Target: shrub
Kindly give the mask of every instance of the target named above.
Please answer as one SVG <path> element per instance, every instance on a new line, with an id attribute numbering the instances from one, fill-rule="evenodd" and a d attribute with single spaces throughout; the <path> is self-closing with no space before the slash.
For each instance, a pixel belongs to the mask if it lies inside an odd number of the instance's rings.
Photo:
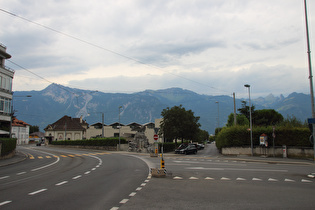
<path id="1" fill-rule="evenodd" d="M 175 147 L 175 143 L 173 142 L 167 142 L 163 143 L 163 152 L 174 152 L 176 148 Z M 162 143 L 159 143 L 159 151 L 161 154 L 161 151 Z"/>
<path id="2" fill-rule="evenodd" d="M 310 147 L 312 146 L 309 140 L 309 137 L 311 134 L 308 128 L 298 127 L 285 127 L 276 127 L 275 132 L 276 137 L 275 138 L 275 146 L 280 146 L 285 145 L 289 146 Z M 246 126 L 233 126 L 231 127 L 226 127 L 221 130 L 218 134 L 216 138 L 216 144 L 218 149 L 225 147 L 239 147 L 246 146 L 246 147 L 251 145 L 250 138 L 250 131 L 246 130 L 249 128 Z M 270 125 L 269 127 L 253 127 L 253 145 L 256 146 L 260 145 L 259 139 L 260 135 L 264 133 L 268 136 L 268 140 L 269 146 L 272 146 L 273 139 L 272 137 L 273 129 Z"/>
<path id="3" fill-rule="evenodd" d="M 0 141 L 1 145 L 2 143 L 1 152 L 1 156 L 5 156 L 9 154 L 15 150 L 16 149 L 16 145 L 17 139 L 9 138 L 1 138 Z"/>

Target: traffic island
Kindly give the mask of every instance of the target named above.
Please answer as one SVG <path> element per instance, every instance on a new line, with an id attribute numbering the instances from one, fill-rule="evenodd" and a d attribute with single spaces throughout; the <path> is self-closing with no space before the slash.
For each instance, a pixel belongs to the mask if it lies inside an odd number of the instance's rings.
<path id="1" fill-rule="evenodd" d="M 164 178 L 166 177 L 166 173 L 167 173 L 165 168 L 161 168 L 159 169 L 155 168 L 151 168 L 151 176 L 153 177 L 160 178 Z"/>

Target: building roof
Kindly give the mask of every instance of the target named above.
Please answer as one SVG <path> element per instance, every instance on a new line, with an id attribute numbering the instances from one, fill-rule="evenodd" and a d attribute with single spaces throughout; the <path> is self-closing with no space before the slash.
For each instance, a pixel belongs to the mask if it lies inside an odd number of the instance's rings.
<path id="1" fill-rule="evenodd" d="M 79 131 L 83 131 L 86 129 L 82 126 L 89 125 L 85 122 L 87 121 L 82 120 L 82 118 L 73 118 L 66 115 L 65 116 L 59 119 L 59 120 L 52 124 L 50 124 L 43 130 L 68 130 L 75 131 L 75 130 Z"/>
<path id="2" fill-rule="evenodd" d="M 42 138 L 40 137 L 44 137 L 46 135 L 42 132 L 36 132 L 29 134 L 29 136 L 34 137 L 36 136 Z"/>
<path id="3" fill-rule="evenodd" d="M 12 126 L 17 127 L 25 127 L 30 125 L 25 122 L 21 120 L 18 120 L 16 117 L 12 117 Z"/>

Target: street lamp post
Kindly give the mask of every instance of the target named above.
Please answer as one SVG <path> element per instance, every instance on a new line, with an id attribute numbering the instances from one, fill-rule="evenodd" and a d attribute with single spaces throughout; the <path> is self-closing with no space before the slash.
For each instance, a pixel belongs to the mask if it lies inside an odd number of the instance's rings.
<path id="1" fill-rule="evenodd" d="M 218 104 L 218 128 L 220 128 L 220 124 L 219 113 L 219 102 L 218 101 L 214 102 Z"/>
<path id="2" fill-rule="evenodd" d="M 102 138 L 104 138 L 104 113 L 102 111 Z"/>
<path id="3" fill-rule="evenodd" d="M 253 157 L 253 146 L 252 131 L 252 118 L 251 107 L 250 92 L 250 86 L 249 84 L 245 84 L 244 87 L 248 88 L 249 98 L 249 104 L 250 120 L 250 133 L 251 149 L 251 154 Z"/>
<path id="4" fill-rule="evenodd" d="M 11 116 L 10 123 L 9 137 L 12 138 L 12 122 L 14 114 L 14 113 L 13 98 L 20 97 L 28 97 L 26 98 L 32 97 L 32 95 L 18 96 L 16 96 L 12 95 L 11 105 L 10 116 Z"/>
<path id="5" fill-rule="evenodd" d="M 120 152 L 120 126 L 121 128 L 120 123 L 120 114 L 122 106 L 119 106 L 119 145 L 118 149 Z"/>

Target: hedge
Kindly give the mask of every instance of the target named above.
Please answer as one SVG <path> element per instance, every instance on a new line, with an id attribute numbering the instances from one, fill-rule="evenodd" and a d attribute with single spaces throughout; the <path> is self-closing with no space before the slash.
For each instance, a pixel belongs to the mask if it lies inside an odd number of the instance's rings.
<path id="1" fill-rule="evenodd" d="M 15 150 L 16 149 L 16 145 L 17 139 L 13 138 L 0 138 L 0 143 L 2 144 L 1 149 L 1 156 L 5 156 L 9 154 Z"/>
<path id="2" fill-rule="evenodd" d="M 119 138 L 96 138 L 98 139 L 80 140 L 71 140 L 53 141 L 50 143 L 53 145 L 64 145 L 83 146 L 117 146 L 119 143 Z M 121 138 L 120 141 L 121 144 L 126 144 L 127 142 L 125 138 Z"/>
<path id="3" fill-rule="evenodd" d="M 163 152 L 174 152 L 176 148 L 175 147 L 175 143 L 173 142 L 167 142 L 163 143 Z M 162 143 L 160 143 L 158 144 L 159 150 L 160 154 L 161 152 Z"/>
<path id="4" fill-rule="evenodd" d="M 275 146 L 283 146 L 281 145 L 304 147 L 312 147 L 312 143 L 308 140 L 311 134 L 309 128 L 293 127 L 285 127 L 276 127 L 275 132 Z M 250 131 L 246 130 L 249 128 L 246 126 L 234 126 L 230 127 L 226 127 L 221 130 L 218 134 L 216 138 L 216 145 L 218 149 L 225 147 L 238 147 L 249 146 L 251 145 L 250 138 Z M 253 147 L 260 145 L 259 139 L 260 135 L 264 133 L 268 136 L 268 140 L 269 146 L 272 146 L 273 142 L 272 134 L 274 129 L 270 126 L 271 127 L 253 127 Z"/>

